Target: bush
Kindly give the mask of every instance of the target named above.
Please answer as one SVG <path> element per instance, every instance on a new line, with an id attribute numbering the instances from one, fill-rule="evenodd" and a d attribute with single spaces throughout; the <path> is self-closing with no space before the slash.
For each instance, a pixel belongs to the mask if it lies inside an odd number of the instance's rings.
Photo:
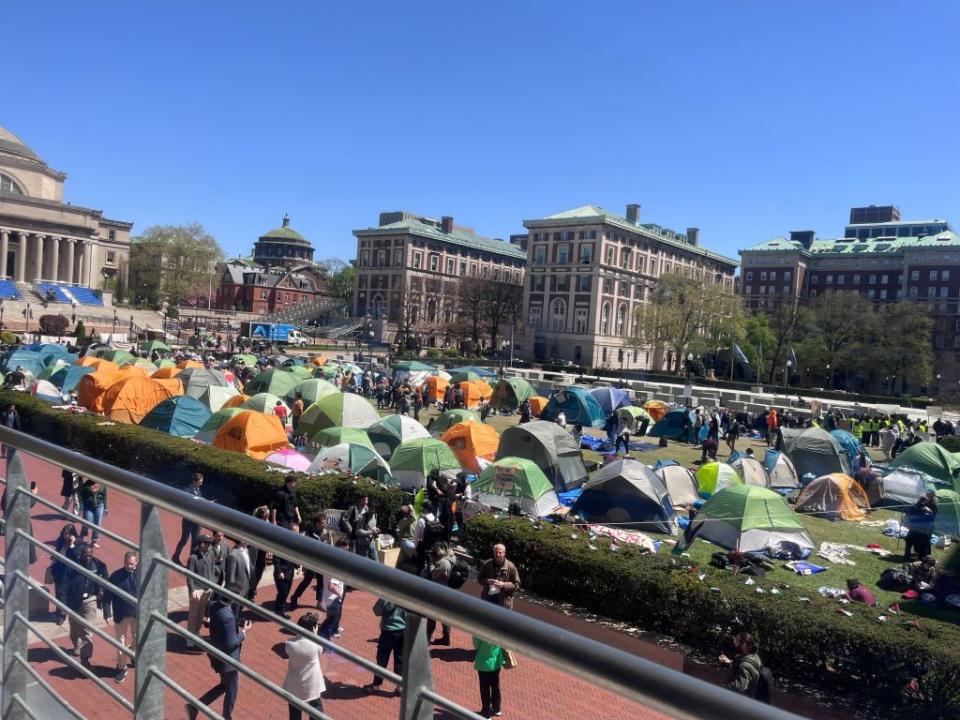
<path id="1" fill-rule="evenodd" d="M 78 320 L 75 327 L 74 332 L 75 338 L 79 341 L 85 339 L 86 335 L 86 330 L 84 324 L 82 320 Z"/>
<path id="2" fill-rule="evenodd" d="M 61 314 L 56 315 L 48 314 L 39 317 L 39 323 L 42 333 L 48 335 L 55 335 L 59 336 L 64 334 L 69 324 L 69 320 Z"/>
<path id="3" fill-rule="evenodd" d="M 952 453 L 960 452 L 960 436 L 952 435 L 942 437 L 937 442 L 948 451 Z"/>
<path id="4" fill-rule="evenodd" d="M 0 391 L 0 403 L 17 405 L 24 432 L 169 485 L 179 487 L 186 486 L 193 471 L 204 473 L 206 495 L 225 505 L 247 512 L 259 505 L 268 504 L 282 484 L 285 473 L 268 471 L 264 463 L 238 453 L 207 446 L 150 429 L 128 424 L 105 425 L 104 417 L 93 415 L 76 415 L 53 409 L 42 401 L 20 392 Z M 298 473 L 301 514 L 305 519 L 320 511 L 330 508 L 347 508 L 362 494 L 366 494 L 377 509 L 379 526 L 385 530 L 394 527 L 400 508 L 410 498 L 400 490 L 349 476 L 309 476 Z"/>
<path id="5" fill-rule="evenodd" d="M 564 602 L 613 619 L 635 623 L 648 630 L 667 634 L 676 640 L 715 655 L 729 636 L 741 631 L 753 632 L 760 640 L 763 658 L 777 676 L 785 676 L 843 694 L 866 693 L 890 707 L 890 717 L 956 718 L 960 712 L 960 629 L 921 622 L 917 627 L 903 625 L 895 614 L 882 624 L 876 620 L 881 610 L 848 604 L 852 618 L 837 613 L 837 603 L 816 597 L 799 602 L 799 592 L 783 587 L 779 595 L 755 593 L 756 586 L 744 586 L 742 577 L 709 568 L 690 570 L 682 559 L 667 555 L 648 556 L 627 545 L 611 552 L 607 539 L 590 539 L 566 526 L 532 524 L 528 519 L 501 519 L 482 514 L 468 521 L 468 546 L 474 557 L 488 558 L 495 542 L 506 544 L 508 557 L 518 566 L 523 588 L 547 598 Z M 905 702 L 901 692 L 911 676 L 922 675 L 923 697 Z M 698 579 L 700 572 L 708 575 L 702 582 Z"/>
<path id="6" fill-rule="evenodd" d="M 436 348 L 430 348 L 426 350 L 426 358 L 433 359 L 439 359 L 441 355 L 440 350 Z"/>

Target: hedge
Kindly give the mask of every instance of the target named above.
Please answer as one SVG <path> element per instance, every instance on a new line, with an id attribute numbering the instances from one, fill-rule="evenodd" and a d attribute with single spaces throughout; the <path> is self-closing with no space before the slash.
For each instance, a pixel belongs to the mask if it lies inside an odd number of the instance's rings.
<path id="1" fill-rule="evenodd" d="M 943 437 L 939 438 L 938 442 L 943 448 L 949 452 L 954 453 L 960 452 L 960 436 L 952 435 L 948 435 Z"/>
<path id="2" fill-rule="evenodd" d="M 741 631 L 753 632 L 762 644 L 761 656 L 778 677 L 789 678 L 839 694 L 868 696 L 905 718 L 958 718 L 960 710 L 960 629 L 941 623 L 931 624 L 920 619 L 918 626 L 905 625 L 903 617 L 887 613 L 887 622 L 877 621 L 882 610 L 854 604 L 842 606 L 854 615 L 839 614 L 837 604 L 816 595 L 803 602 L 801 593 L 788 587 L 778 587 L 780 594 L 769 594 L 774 584 L 762 579 L 747 587 L 742 576 L 710 568 L 689 569 L 685 559 L 667 555 L 645 556 L 636 548 L 622 545 L 614 552 L 605 538 L 589 538 L 569 525 L 555 526 L 517 518 L 501 519 L 482 514 L 468 521 L 468 546 L 474 557 L 489 557 L 492 545 L 501 541 L 521 574 L 522 586 L 533 593 L 659 633 L 715 656 L 731 635 Z M 903 687 L 914 674 L 922 677 L 921 696 L 905 696 Z"/>
<path id="3" fill-rule="evenodd" d="M 73 414 L 60 410 L 22 392 L 0 391 L 1 405 L 15 404 L 20 414 L 22 429 L 30 434 L 172 486 L 185 487 L 192 472 L 203 472 L 205 496 L 227 506 L 248 512 L 259 505 L 268 504 L 282 484 L 286 473 L 267 470 L 266 464 L 242 454 L 208 446 L 135 425 L 116 423 L 102 416 Z M 370 496 L 371 504 L 378 508 L 378 522 L 384 530 L 394 527 L 401 505 L 409 501 L 409 496 L 401 491 L 347 475 L 310 476 L 298 473 L 298 492 L 302 517 L 307 519 L 317 512 L 330 508 L 347 508 L 362 494 Z"/>

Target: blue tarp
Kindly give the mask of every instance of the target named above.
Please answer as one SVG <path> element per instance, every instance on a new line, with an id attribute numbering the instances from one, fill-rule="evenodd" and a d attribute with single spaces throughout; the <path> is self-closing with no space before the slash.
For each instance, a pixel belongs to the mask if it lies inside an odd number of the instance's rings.
<path id="1" fill-rule="evenodd" d="M 853 434 L 841 429 L 835 429 L 828 432 L 838 441 L 848 455 L 851 470 L 857 467 L 857 459 L 863 444 Z"/>
<path id="2" fill-rule="evenodd" d="M 609 387 L 599 387 L 590 390 L 590 394 L 596 399 L 606 416 L 612 415 L 615 411 L 621 407 L 632 405 L 628 391 L 621 389 Z"/>
<path id="3" fill-rule="evenodd" d="M 603 426 L 606 416 L 597 400 L 584 388 L 569 386 L 552 394 L 548 403 L 540 416 L 542 420 L 554 421 L 562 410 L 565 415 L 567 424 L 579 424 L 585 427 L 594 427 L 598 428 Z"/>
<path id="4" fill-rule="evenodd" d="M 688 436 L 687 428 L 689 424 L 689 418 L 685 409 L 677 409 L 669 412 L 648 431 L 648 436 L 658 437 L 662 437 L 675 440 L 686 440 Z"/>
<path id="5" fill-rule="evenodd" d="M 559 501 L 563 506 L 572 507 L 578 500 L 582 492 L 582 488 L 574 488 L 576 489 L 557 493 Z"/>
<path id="6" fill-rule="evenodd" d="M 165 400 L 152 409 L 142 420 L 141 425 L 147 427 L 179 437 L 191 437 L 197 434 L 212 414 L 209 408 L 198 400 L 189 396 L 179 396 Z"/>

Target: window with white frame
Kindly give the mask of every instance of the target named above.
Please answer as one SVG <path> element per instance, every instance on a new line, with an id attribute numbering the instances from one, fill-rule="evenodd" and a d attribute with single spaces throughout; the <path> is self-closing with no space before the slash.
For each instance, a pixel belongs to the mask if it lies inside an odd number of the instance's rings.
<path id="1" fill-rule="evenodd" d="M 566 303 L 564 299 L 558 298 L 551 303 L 551 330 L 556 331 L 563 331 L 565 328 L 566 314 Z"/>

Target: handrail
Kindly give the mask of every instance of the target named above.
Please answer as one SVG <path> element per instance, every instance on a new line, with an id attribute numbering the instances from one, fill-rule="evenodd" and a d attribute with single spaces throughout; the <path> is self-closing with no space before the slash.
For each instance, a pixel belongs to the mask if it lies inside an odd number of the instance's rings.
<path id="1" fill-rule="evenodd" d="M 590 639 L 440 585 L 292 532 L 216 503 L 185 503 L 183 491 L 0 425 L 0 443 L 34 455 L 129 494 L 148 504 L 201 524 L 221 528 L 225 534 L 328 576 L 335 576 L 351 586 L 366 590 L 414 613 L 450 625 L 563 670 L 575 676 L 677 718 L 727 720 L 732 717 L 744 720 L 789 720 L 798 716 L 751 700 L 743 696 Z M 429 701 L 429 687 L 416 687 L 413 693 Z"/>

